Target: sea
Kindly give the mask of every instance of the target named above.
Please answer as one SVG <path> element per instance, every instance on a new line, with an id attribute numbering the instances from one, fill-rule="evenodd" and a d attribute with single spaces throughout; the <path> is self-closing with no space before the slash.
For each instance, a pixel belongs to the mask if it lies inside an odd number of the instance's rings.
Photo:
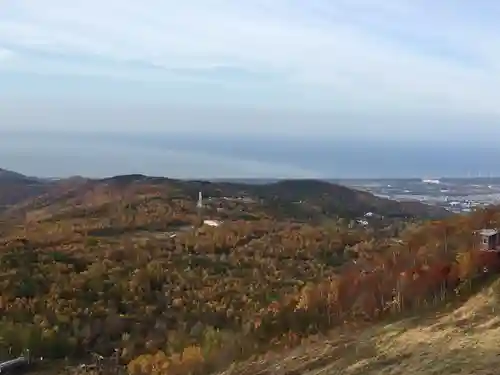
<path id="1" fill-rule="evenodd" d="M 500 176 L 500 148 L 462 142 L 425 142 L 372 140 L 306 136 L 302 137 L 274 134 L 270 136 L 259 135 L 164 133 L 77 132 L 68 130 L 64 132 L 0 132 L 0 167 L 32 176 L 45 177 L 65 177 L 79 175 L 89 177 L 100 177 L 135 173 L 176 178 L 329 178 L 426 178 Z"/>

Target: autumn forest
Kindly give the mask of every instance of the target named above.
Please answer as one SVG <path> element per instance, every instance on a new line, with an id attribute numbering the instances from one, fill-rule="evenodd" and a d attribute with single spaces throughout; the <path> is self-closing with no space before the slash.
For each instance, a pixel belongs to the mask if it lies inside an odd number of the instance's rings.
<path id="1" fill-rule="evenodd" d="M 232 363 L 302 344 L 307 338 L 340 327 L 359 326 L 409 313 L 415 314 L 468 294 L 500 266 L 497 254 L 478 251 L 475 229 L 500 226 L 500 211 L 493 207 L 461 217 L 421 204 L 402 204 L 330 184 L 314 181 L 289 181 L 260 186 L 151 178 L 138 175 L 99 180 L 71 179 L 54 182 L 29 181 L 15 178 L 0 184 L 0 287 L 0 355 L 6 359 L 28 349 L 34 357 L 43 357 L 47 366 L 61 366 L 59 371 L 143 374 L 208 374 L 223 370 Z M 195 207 L 199 190 L 204 193 L 203 207 Z M 368 224 L 359 224 L 369 211 Z M 74 366 L 92 363 L 88 368 Z"/>

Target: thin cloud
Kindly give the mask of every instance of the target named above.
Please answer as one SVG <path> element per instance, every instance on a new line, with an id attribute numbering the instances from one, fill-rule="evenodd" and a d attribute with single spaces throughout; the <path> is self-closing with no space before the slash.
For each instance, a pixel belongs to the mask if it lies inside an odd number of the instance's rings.
<path id="1" fill-rule="evenodd" d="M 4 49 L 0 48 L 0 62 L 7 61 L 13 58 L 14 57 L 14 53 L 11 51 L 7 49 Z"/>
<path id="2" fill-rule="evenodd" d="M 252 77 L 274 77 L 256 82 L 264 90 L 281 86 L 284 92 L 299 92 L 297 99 L 312 106 L 328 107 L 333 104 L 375 112 L 406 111 L 410 112 L 429 111 L 454 114 L 458 113 L 500 115 L 498 88 L 500 84 L 500 53 L 494 44 L 500 39 L 499 6 L 485 0 L 471 3 L 464 0 L 435 2 L 430 0 L 317 0 L 302 2 L 288 0 L 239 2 L 227 0 L 193 0 L 179 1 L 151 0 L 140 2 L 133 0 L 77 0 L 70 2 L 59 0 L 31 1 L 26 0 L 5 0 L 0 18 L 0 42 L 18 55 L 19 63 L 2 68 L 58 75 L 59 72 L 154 81 L 186 80 L 230 82 L 243 88 L 252 84 Z M 229 78 L 223 71 L 240 72 Z M 81 63 L 75 62 L 75 56 L 86 59 Z"/>

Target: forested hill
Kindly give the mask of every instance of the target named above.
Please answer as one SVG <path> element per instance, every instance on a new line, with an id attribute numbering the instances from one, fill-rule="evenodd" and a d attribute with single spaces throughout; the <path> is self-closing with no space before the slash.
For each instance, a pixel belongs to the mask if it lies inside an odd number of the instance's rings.
<path id="1" fill-rule="evenodd" d="M 110 358 L 112 369 L 124 365 L 131 375 L 149 373 L 182 375 L 188 373 L 203 375 L 222 369 L 232 362 L 298 345 L 309 336 L 349 324 L 376 321 L 452 298 L 456 287 L 471 280 L 484 268 L 492 269 L 495 263 L 472 252 L 475 242 L 474 229 L 500 226 L 500 216 L 496 208 L 463 216 L 453 215 L 443 221 L 405 220 L 405 216 L 429 218 L 432 207 L 418 204 L 410 207 L 337 185 L 312 180 L 284 181 L 261 185 L 188 181 L 129 174 L 100 180 L 77 178 L 56 181 L 42 181 L 43 193 L 22 199 L 0 213 L 0 303 L 1 325 L 0 357 L 30 349 L 34 356 L 44 356 L 58 374 L 57 359 L 68 357 L 79 363 L 91 361 L 90 352 Z M 354 225 L 344 217 L 363 215 L 371 211 L 380 216 L 370 218 L 367 225 Z M 199 190 L 205 194 L 201 214 L 196 206 Z M 202 223 L 199 213 L 213 224 Z"/>
<path id="2" fill-rule="evenodd" d="M 48 191 L 50 187 L 46 182 L 36 178 L 32 178 L 15 172 L 0 168 L 0 211 L 25 200 L 36 197 Z"/>
<path id="3" fill-rule="evenodd" d="M 386 217 L 441 218 L 450 216 L 449 212 L 439 207 L 428 205 L 418 202 L 399 202 L 375 196 L 370 193 L 356 190 L 336 184 L 317 180 L 284 180 L 278 182 L 254 187 L 254 191 L 260 196 L 273 199 L 281 203 L 290 202 L 302 202 L 306 205 L 314 206 L 326 214 L 331 214 L 347 218 L 361 216 L 368 212 L 372 212 Z"/>
<path id="4" fill-rule="evenodd" d="M 0 174 L 0 206 L 4 209 L 17 205 L 30 207 L 31 201 L 35 200 L 37 205 L 64 204 L 66 199 L 78 200 L 78 194 L 84 195 L 91 191 L 107 188 L 109 194 L 117 196 L 131 195 L 140 190 L 154 192 L 167 198 L 168 196 L 190 200 L 195 200 L 200 190 L 206 198 L 224 198 L 245 197 L 259 201 L 269 214 L 283 219 L 292 218 L 299 220 L 311 220 L 329 217 L 355 218 L 363 216 L 366 212 L 373 212 L 380 216 L 396 218 L 401 217 L 423 219 L 449 217 L 449 212 L 441 208 L 417 202 L 398 202 L 375 196 L 369 193 L 355 190 L 339 185 L 317 180 L 285 180 L 260 185 L 239 183 L 199 181 L 189 181 L 139 175 L 125 175 L 102 179 L 94 179 L 74 178 L 58 180 L 43 180 L 31 178 L 12 172 L 6 171 Z"/>

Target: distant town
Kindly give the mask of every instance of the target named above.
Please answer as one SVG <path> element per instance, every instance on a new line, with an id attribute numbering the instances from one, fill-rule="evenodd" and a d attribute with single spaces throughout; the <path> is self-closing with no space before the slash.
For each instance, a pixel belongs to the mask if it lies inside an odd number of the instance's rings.
<path id="1" fill-rule="evenodd" d="M 500 178 L 470 178 L 456 179 L 450 178 L 440 179 L 430 178 L 428 179 L 391 179 L 369 180 L 343 180 L 335 181 L 347 186 L 361 190 L 367 191 L 379 196 L 400 201 L 418 201 L 443 207 L 453 212 L 460 213 L 465 213 L 470 212 L 477 208 L 500 203 Z"/>

